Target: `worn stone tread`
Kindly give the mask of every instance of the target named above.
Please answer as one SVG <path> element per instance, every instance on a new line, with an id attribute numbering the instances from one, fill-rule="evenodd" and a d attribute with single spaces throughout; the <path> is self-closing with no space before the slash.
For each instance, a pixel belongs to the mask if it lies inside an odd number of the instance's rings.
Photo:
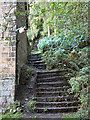
<path id="1" fill-rule="evenodd" d="M 69 96 L 59 96 L 45 97 L 46 96 L 40 97 L 35 97 L 34 99 L 39 102 L 47 102 L 45 101 L 50 102 L 54 102 L 52 101 L 57 102 L 66 101 L 77 100 L 76 96 L 75 98 L 74 95 L 69 95 L 71 96 L 67 95 Z"/>
<path id="2" fill-rule="evenodd" d="M 69 109 L 73 108 L 77 108 L 77 106 L 64 107 L 49 107 L 45 106 L 47 107 L 37 107 L 37 109 L 46 109 L 44 108 L 51 109 L 64 109 L 71 108 Z"/>
<path id="3" fill-rule="evenodd" d="M 54 77 L 59 76 L 63 76 L 64 79 L 64 75 L 67 73 L 63 72 L 63 74 L 61 73 L 51 73 L 43 74 L 45 73 L 41 74 L 38 74 L 37 72 L 37 78 L 41 78 L 44 77 L 42 78 Z"/>
<path id="4" fill-rule="evenodd" d="M 72 112 L 77 111 L 78 107 L 76 106 L 71 106 L 69 107 L 37 107 L 36 110 L 38 112 L 48 112 L 52 113 L 59 112 Z"/>
<path id="5" fill-rule="evenodd" d="M 35 61 L 39 61 L 40 60 L 41 62 L 41 58 L 30 58 L 29 57 L 28 62 L 32 61 L 30 62 Z"/>
<path id="6" fill-rule="evenodd" d="M 66 78 L 62 76 L 54 76 L 56 77 L 52 76 L 50 76 L 47 78 L 48 77 L 37 78 L 37 80 L 55 80 L 59 80 L 64 78 L 64 80 L 68 78 L 69 77 Z M 45 81 L 43 81 L 43 82 L 44 82 Z"/>
<path id="7" fill-rule="evenodd" d="M 68 83 L 64 81 L 56 81 L 54 82 L 48 82 L 36 83 L 39 85 L 46 85 L 53 84 L 57 84 Z"/>
<path id="8" fill-rule="evenodd" d="M 64 70 L 50 70 L 49 72 L 47 69 L 46 71 L 39 71 L 37 72 L 38 74 L 49 74 L 49 73 L 63 73 L 63 72 L 67 72 L 68 71 L 68 69 L 64 69 Z M 69 71 L 70 71 L 70 70 Z"/>
<path id="9" fill-rule="evenodd" d="M 50 92 L 54 91 L 59 90 L 59 91 L 62 90 L 66 89 L 65 90 L 69 88 L 69 86 L 64 86 L 66 87 L 51 87 L 45 88 L 47 87 L 42 87 L 36 88 L 36 91 L 52 91 Z"/>
<path id="10" fill-rule="evenodd" d="M 35 54 L 31 54 L 28 56 L 36 56 L 41 55 L 41 53 L 37 53 Z"/>
<path id="11" fill-rule="evenodd" d="M 47 64 L 43 64 L 39 63 L 41 64 L 34 64 L 34 65 L 39 67 L 40 66 L 45 66 Z"/>
<path id="12" fill-rule="evenodd" d="M 42 107 L 47 106 L 51 106 L 55 107 L 53 106 L 60 107 L 73 106 L 71 105 L 76 106 L 81 102 L 77 101 L 72 100 L 74 101 L 70 101 L 58 102 L 37 102 L 34 104 L 38 107 L 42 106 L 40 107 L 44 106 Z"/>
<path id="13" fill-rule="evenodd" d="M 49 92 L 38 92 L 36 93 L 38 97 L 41 96 L 47 96 L 48 97 L 55 96 L 68 95 L 68 93 L 64 91 L 61 92 L 57 91 L 51 92 L 53 91 Z"/>
<path id="14" fill-rule="evenodd" d="M 31 113 L 27 112 L 29 113 L 25 112 L 24 114 L 24 118 L 28 119 L 33 120 L 33 117 L 36 116 L 37 117 L 36 120 L 51 120 L 49 119 L 56 120 L 60 120 L 63 114 L 64 113 L 53 113 L 55 114 L 51 113 Z"/>
<path id="15" fill-rule="evenodd" d="M 44 61 L 33 61 L 32 63 L 36 64 L 40 65 L 38 64 L 45 63 Z"/>
<path id="16" fill-rule="evenodd" d="M 55 93 L 62 93 L 67 91 L 52 91 L 54 92 L 50 91 L 49 92 L 45 91 L 45 92 L 40 91 L 36 93 L 46 94 L 45 93 L 47 94 L 50 93 L 50 94 Z"/>

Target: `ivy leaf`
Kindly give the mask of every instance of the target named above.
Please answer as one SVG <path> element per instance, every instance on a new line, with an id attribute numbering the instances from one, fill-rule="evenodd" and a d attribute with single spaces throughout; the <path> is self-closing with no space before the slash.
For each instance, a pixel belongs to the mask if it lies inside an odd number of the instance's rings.
<path id="1" fill-rule="evenodd" d="M 4 25 L 3 26 L 6 32 L 7 27 L 8 26 Z"/>
<path id="2" fill-rule="evenodd" d="M 10 6 L 11 8 L 11 3 Z"/>
<path id="3" fill-rule="evenodd" d="M 20 11 L 14 11 L 15 16 L 16 15 L 20 14 Z"/>
<path id="4" fill-rule="evenodd" d="M 25 12 L 26 15 L 28 12 Z"/>
<path id="5" fill-rule="evenodd" d="M 53 10 L 55 6 L 56 8 L 56 3 L 54 2 L 52 2 L 52 8 Z"/>
<path id="6" fill-rule="evenodd" d="M 36 14 L 35 17 L 38 17 L 40 15 Z"/>
<path id="7" fill-rule="evenodd" d="M 43 13 L 45 13 L 45 8 L 40 11 Z"/>
<path id="8" fill-rule="evenodd" d="M 9 41 L 11 40 L 7 37 L 4 39 Z"/>
<path id="9" fill-rule="evenodd" d="M 3 18 L 6 19 L 6 17 Z"/>
<path id="10" fill-rule="evenodd" d="M 6 16 L 8 13 L 5 13 Z"/>

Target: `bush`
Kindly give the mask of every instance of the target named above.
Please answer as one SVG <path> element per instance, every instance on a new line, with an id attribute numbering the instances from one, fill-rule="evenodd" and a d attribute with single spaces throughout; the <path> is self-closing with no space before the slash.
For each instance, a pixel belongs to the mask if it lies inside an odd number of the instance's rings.
<path id="1" fill-rule="evenodd" d="M 89 52 L 89 50 L 90 52 L 89 47 L 85 47 L 81 49 L 80 49 L 76 47 L 77 45 L 78 44 L 74 41 L 67 40 L 69 39 L 66 37 L 62 38 L 62 36 L 54 37 L 53 36 L 48 38 L 46 37 L 42 39 L 40 39 L 38 46 L 38 48 L 41 52 L 42 50 L 43 56 L 42 58 L 44 58 L 42 59 L 46 61 L 47 67 L 48 69 L 52 69 L 58 67 L 58 69 L 60 69 L 67 66 L 68 67 L 73 69 L 77 71 L 79 71 L 81 67 L 82 68 L 85 64 L 88 64 L 88 59 L 87 61 L 88 57 L 87 52 Z"/>

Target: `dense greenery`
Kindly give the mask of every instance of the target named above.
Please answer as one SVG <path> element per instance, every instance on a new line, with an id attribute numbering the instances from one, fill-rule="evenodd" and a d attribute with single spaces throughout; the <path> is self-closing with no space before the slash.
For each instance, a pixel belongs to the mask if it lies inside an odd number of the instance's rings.
<path id="1" fill-rule="evenodd" d="M 31 11 L 30 20 L 30 29 L 28 32 L 28 36 L 30 40 L 34 40 L 34 44 L 37 37 L 38 35 L 40 39 L 37 46 L 39 50 L 42 54 L 42 59 L 46 61 L 47 67 L 48 70 L 56 68 L 60 69 L 65 69 L 67 68 L 74 72 L 68 74 L 64 76 L 68 76 L 67 75 L 70 77 L 69 82 L 71 86 L 71 88 L 67 91 L 70 93 L 75 93 L 75 96 L 77 96 L 81 102 L 81 106 L 77 113 L 74 115 L 65 115 L 62 117 L 68 118 L 72 117 L 73 118 L 80 118 L 87 117 L 88 115 L 89 108 L 88 103 L 88 96 L 89 80 L 88 82 L 89 75 L 89 71 L 90 67 L 89 62 L 90 62 L 88 58 L 89 56 L 90 48 L 89 44 L 88 31 L 88 3 L 81 2 L 62 2 L 64 3 L 58 2 L 52 2 L 48 3 L 47 2 L 43 3 L 32 3 L 30 7 L 30 13 Z M 32 31 L 31 33 L 29 32 Z"/>
<path id="2" fill-rule="evenodd" d="M 30 29 L 28 31 L 28 36 L 30 40 L 35 40 L 35 39 L 37 36 L 42 37 L 47 36 L 49 34 L 48 31 L 48 26 L 49 28 L 51 36 L 52 35 L 59 35 L 59 34 L 63 36 L 68 38 L 68 40 L 74 40 L 78 42 L 82 41 L 80 40 L 85 40 L 87 39 L 88 29 L 87 31 L 88 25 L 88 4 L 83 2 L 84 3 L 74 2 L 75 3 L 71 2 L 48 2 L 50 3 L 46 2 L 44 3 L 40 2 L 42 3 L 32 3 L 30 6 L 30 14 L 31 14 L 29 18 L 30 18 Z"/>
<path id="3" fill-rule="evenodd" d="M 84 66 L 82 65 L 88 64 L 88 56 L 87 52 L 89 52 L 88 46 L 81 49 L 78 47 L 78 43 L 74 42 L 76 41 L 70 41 L 66 39 L 68 38 L 63 39 L 60 35 L 59 37 L 54 37 L 46 38 L 46 37 L 40 40 L 38 45 L 39 51 L 40 49 L 43 54 L 43 57 L 44 59 L 47 63 L 49 69 L 51 69 L 57 67 L 61 69 L 63 66 L 67 67 L 65 66 L 72 68 L 73 66 L 75 70 L 79 70 L 79 66 L 81 68 Z"/>

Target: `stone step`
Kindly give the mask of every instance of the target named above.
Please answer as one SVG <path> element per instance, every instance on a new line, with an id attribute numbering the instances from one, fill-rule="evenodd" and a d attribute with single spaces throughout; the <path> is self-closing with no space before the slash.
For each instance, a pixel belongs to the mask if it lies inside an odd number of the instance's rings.
<path id="1" fill-rule="evenodd" d="M 50 92 L 55 91 L 60 90 L 58 91 L 62 90 L 66 90 L 70 87 L 68 86 L 64 86 L 62 87 L 47 87 L 49 88 L 44 87 L 40 87 L 35 90 L 38 91 L 52 91 Z"/>
<path id="2" fill-rule="evenodd" d="M 43 74 L 41 75 L 46 74 L 53 73 L 51 74 L 56 73 L 58 73 L 56 74 L 66 72 L 70 72 L 70 70 L 68 69 L 64 69 L 62 70 L 56 70 L 44 71 L 38 71 L 37 74 Z"/>
<path id="3" fill-rule="evenodd" d="M 38 56 L 42 54 L 40 53 L 36 53 L 38 54 L 31 54 L 28 56 Z"/>
<path id="4" fill-rule="evenodd" d="M 35 64 L 31 62 L 32 63 L 27 63 L 36 67 L 45 67 L 47 66 L 43 63 L 42 65 L 42 63 L 38 64 L 37 63 Z"/>
<path id="5" fill-rule="evenodd" d="M 78 108 L 77 106 L 71 106 L 69 107 L 36 107 L 35 111 L 39 113 L 45 112 L 46 113 L 60 113 L 63 112 L 61 113 L 66 112 L 76 112 Z"/>
<path id="6" fill-rule="evenodd" d="M 39 102 L 57 102 L 66 101 L 79 100 L 75 97 L 73 96 L 75 95 L 70 95 L 66 96 L 59 96 L 45 97 L 36 97 L 33 99 Z"/>
<path id="7" fill-rule="evenodd" d="M 47 107 L 45 106 L 50 107 L 65 107 L 72 106 L 76 106 L 81 103 L 77 101 L 70 101 L 64 102 L 66 101 L 62 102 L 36 102 L 35 105 L 37 107 Z"/>
<path id="8" fill-rule="evenodd" d="M 40 64 L 45 64 L 45 62 L 43 61 L 32 61 L 28 63 L 37 64 L 39 65 Z"/>
<path id="9" fill-rule="evenodd" d="M 43 66 L 47 66 L 43 63 L 38 63 L 38 64 L 33 62 L 29 62 L 27 63 L 34 66 L 38 66 L 36 67 L 41 66 L 39 67 Z"/>
<path id="10" fill-rule="evenodd" d="M 30 55 L 32 56 L 29 56 L 28 60 L 29 58 L 29 60 L 32 59 L 41 59 L 41 56 L 36 56 Z"/>
<path id="11" fill-rule="evenodd" d="M 57 72 L 59 73 L 56 72 L 54 73 L 49 73 L 45 74 L 47 73 L 43 74 L 45 73 L 41 74 L 37 73 L 37 78 L 43 78 L 41 77 L 45 78 L 58 76 L 63 76 L 63 78 L 66 73 L 66 72 L 61 73 L 63 72 Z"/>
<path id="12" fill-rule="evenodd" d="M 38 71 L 37 74 L 40 75 L 38 74 L 43 75 L 53 74 L 57 74 L 62 73 L 67 71 L 62 71 L 54 70 L 56 71 L 51 70 L 53 71 Z"/>
<path id="13" fill-rule="evenodd" d="M 55 82 L 53 81 L 57 82 L 55 81 L 61 81 L 61 80 L 65 81 L 70 79 L 68 77 L 58 76 L 53 77 L 55 76 L 51 76 L 49 77 L 44 78 L 46 77 L 42 78 L 44 77 L 41 78 L 37 78 L 37 82 Z"/>
<path id="14" fill-rule="evenodd" d="M 39 69 L 46 69 L 46 65 L 42 64 L 35 64 L 29 63 L 29 65 L 33 66 Z"/>
<path id="15" fill-rule="evenodd" d="M 32 62 L 35 61 L 33 62 L 37 61 L 41 61 L 43 59 L 39 58 L 29 58 L 28 61 L 30 62 Z"/>
<path id="16" fill-rule="evenodd" d="M 41 67 L 37 66 L 39 67 L 35 67 L 41 70 L 45 70 L 47 68 L 45 66 Z"/>
<path id="17" fill-rule="evenodd" d="M 46 113 L 59 113 L 72 112 L 76 112 L 78 107 L 78 103 L 79 103 L 77 98 L 72 94 L 67 93 L 67 90 L 70 86 L 70 84 L 66 81 L 69 80 L 69 77 L 64 77 L 64 76 L 69 70 L 65 69 L 67 70 L 59 70 L 47 71 L 43 69 L 47 69 L 46 68 L 46 65 L 44 61 L 41 60 L 41 55 L 40 53 L 38 54 L 33 54 L 29 55 L 29 57 L 28 64 L 29 64 L 37 68 L 38 68 L 37 75 L 36 84 L 36 95 L 35 93 L 36 97 L 32 100 L 35 100 L 36 101 L 35 105 L 36 109 L 35 108 L 36 112 L 41 113 L 45 112 Z M 38 69 L 42 69 L 44 70 L 42 71 L 43 70 L 38 70 Z"/>
<path id="18" fill-rule="evenodd" d="M 66 114 L 66 113 L 54 113 L 54 114 L 53 113 L 36 113 L 35 111 L 34 113 L 30 114 L 30 112 L 27 113 L 24 113 L 24 119 L 22 119 L 22 120 L 61 120 L 61 118 L 63 116 L 63 114 Z M 36 116 L 36 119 L 34 117 Z M 20 120 L 21 120 L 21 119 Z M 63 120 L 63 119 L 62 119 Z M 74 119 L 75 120 L 75 119 Z"/>
<path id="19" fill-rule="evenodd" d="M 53 87 L 61 87 L 69 84 L 65 81 L 60 81 L 58 82 L 47 82 L 37 83 L 37 87 L 42 87 L 40 86 L 46 87 L 50 87 L 48 86 Z"/>
<path id="20" fill-rule="evenodd" d="M 70 94 L 66 91 L 56 91 L 50 92 L 52 91 L 46 92 L 48 91 L 42 92 L 43 91 L 39 92 L 41 91 L 37 92 L 36 91 L 36 96 L 39 97 L 44 97 L 48 96 L 46 97 L 59 96 L 63 96 L 61 95 L 65 96 Z"/>

